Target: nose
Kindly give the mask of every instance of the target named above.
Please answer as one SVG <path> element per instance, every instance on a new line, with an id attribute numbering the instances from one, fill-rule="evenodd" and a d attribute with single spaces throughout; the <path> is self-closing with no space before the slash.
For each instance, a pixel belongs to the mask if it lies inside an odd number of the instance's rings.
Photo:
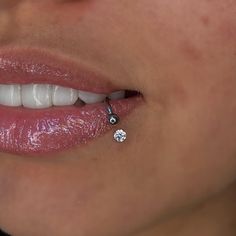
<path id="1" fill-rule="evenodd" d="M 50 35 L 50 27 L 54 28 L 55 24 L 58 28 L 58 34 L 60 34 L 60 30 L 59 26 L 65 24 L 71 25 L 73 21 L 77 24 L 85 13 L 87 13 L 91 5 L 97 0 L 0 0 L 0 48 L 8 44 L 20 42 L 22 39 L 22 42 L 27 43 L 27 40 L 31 42 L 35 40 L 40 42 L 40 43 L 44 40 L 50 43 L 50 39 L 46 39 L 46 35 Z M 44 34 L 41 33 L 42 30 Z"/>
<path id="2" fill-rule="evenodd" d="M 0 46 L 3 46 L 6 42 L 10 42 L 12 37 L 12 30 L 10 30 L 14 27 L 16 30 L 16 23 L 14 19 L 15 11 L 22 2 L 22 0 L 0 0 Z"/>

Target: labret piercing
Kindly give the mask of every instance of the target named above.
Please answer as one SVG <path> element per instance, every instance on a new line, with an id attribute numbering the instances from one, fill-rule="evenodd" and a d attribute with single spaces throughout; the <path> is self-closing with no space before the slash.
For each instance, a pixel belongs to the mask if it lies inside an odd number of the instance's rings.
<path id="1" fill-rule="evenodd" d="M 115 125 L 119 123 L 120 119 L 118 115 L 114 113 L 113 112 L 112 107 L 109 101 L 109 98 L 106 98 L 105 103 L 106 101 L 107 106 L 108 120 L 111 125 Z M 113 137 L 114 137 L 114 138 L 117 142 L 121 143 L 125 141 L 127 137 L 127 135 L 125 131 L 121 129 L 117 130 L 116 130 Z"/>

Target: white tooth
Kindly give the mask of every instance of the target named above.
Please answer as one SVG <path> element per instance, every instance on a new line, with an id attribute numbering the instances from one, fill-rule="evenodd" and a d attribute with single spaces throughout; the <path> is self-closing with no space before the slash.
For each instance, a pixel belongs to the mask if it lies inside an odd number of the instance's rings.
<path id="1" fill-rule="evenodd" d="M 19 85 L 0 85 L 0 104 L 2 105 L 15 107 L 20 106 L 22 105 L 21 98 L 21 86 Z"/>
<path id="2" fill-rule="evenodd" d="M 125 98 L 125 91 L 124 90 L 122 91 L 117 91 L 110 94 L 109 94 L 108 98 L 112 100 L 116 100 Z"/>
<path id="3" fill-rule="evenodd" d="M 24 107 L 31 108 L 36 108 L 34 109 L 43 108 L 47 108 L 52 106 L 52 85 L 42 84 L 30 84 L 26 85 L 22 85 L 22 103 Z"/>
<path id="4" fill-rule="evenodd" d="M 52 101 L 54 106 L 63 106 L 72 105 L 77 101 L 78 97 L 78 90 L 76 90 L 71 88 L 67 88 L 59 86 L 54 86 L 53 91 L 52 97 Z"/>
<path id="5" fill-rule="evenodd" d="M 88 92 L 83 91 L 79 91 L 79 98 L 84 102 L 88 104 L 98 103 L 104 101 L 107 96 L 106 94 L 99 94 Z"/>

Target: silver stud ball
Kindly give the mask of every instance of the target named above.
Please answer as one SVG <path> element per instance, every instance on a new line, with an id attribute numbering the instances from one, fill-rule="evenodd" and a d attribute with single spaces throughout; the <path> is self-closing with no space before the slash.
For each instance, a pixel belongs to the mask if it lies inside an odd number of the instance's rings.
<path id="1" fill-rule="evenodd" d="M 109 115 L 109 123 L 113 125 L 117 124 L 119 122 L 119 118 L 116 114 L 113 114 Z"/>

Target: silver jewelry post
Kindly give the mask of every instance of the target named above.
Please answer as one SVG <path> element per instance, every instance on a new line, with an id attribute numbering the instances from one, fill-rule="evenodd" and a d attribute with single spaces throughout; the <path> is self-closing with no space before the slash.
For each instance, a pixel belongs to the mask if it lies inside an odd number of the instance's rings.
<path id="1" fill-rule="evenodd" d="M 108 120 L 111 125 L 115 125 L 118 124 L 118 123 L 120 119 L 118 115 L 114 113 L 113 112 L 112 108 L 109 101 L 109 98 L 106 98 L 107 108 L 108 116 Z"/>
<path id="2" fill-rule="evenodd" d="M 113 112 L 112 107 L 109 101 L 109 98 L 105 98 L 107 99 L 105 100 L 107 105 L 106 109 L 108 114 L 108 120 L 111 125 L 115 125 L 119 123 L 120 119 L 118 115 L 114 113 Z M 113 136 L 116 141 L 120 143 L 124 142 L 125 141 L 127 137 L 127 133 L 123 130 L 121 129 L 117 129 L 119 130 L 116 130 Z"/>

